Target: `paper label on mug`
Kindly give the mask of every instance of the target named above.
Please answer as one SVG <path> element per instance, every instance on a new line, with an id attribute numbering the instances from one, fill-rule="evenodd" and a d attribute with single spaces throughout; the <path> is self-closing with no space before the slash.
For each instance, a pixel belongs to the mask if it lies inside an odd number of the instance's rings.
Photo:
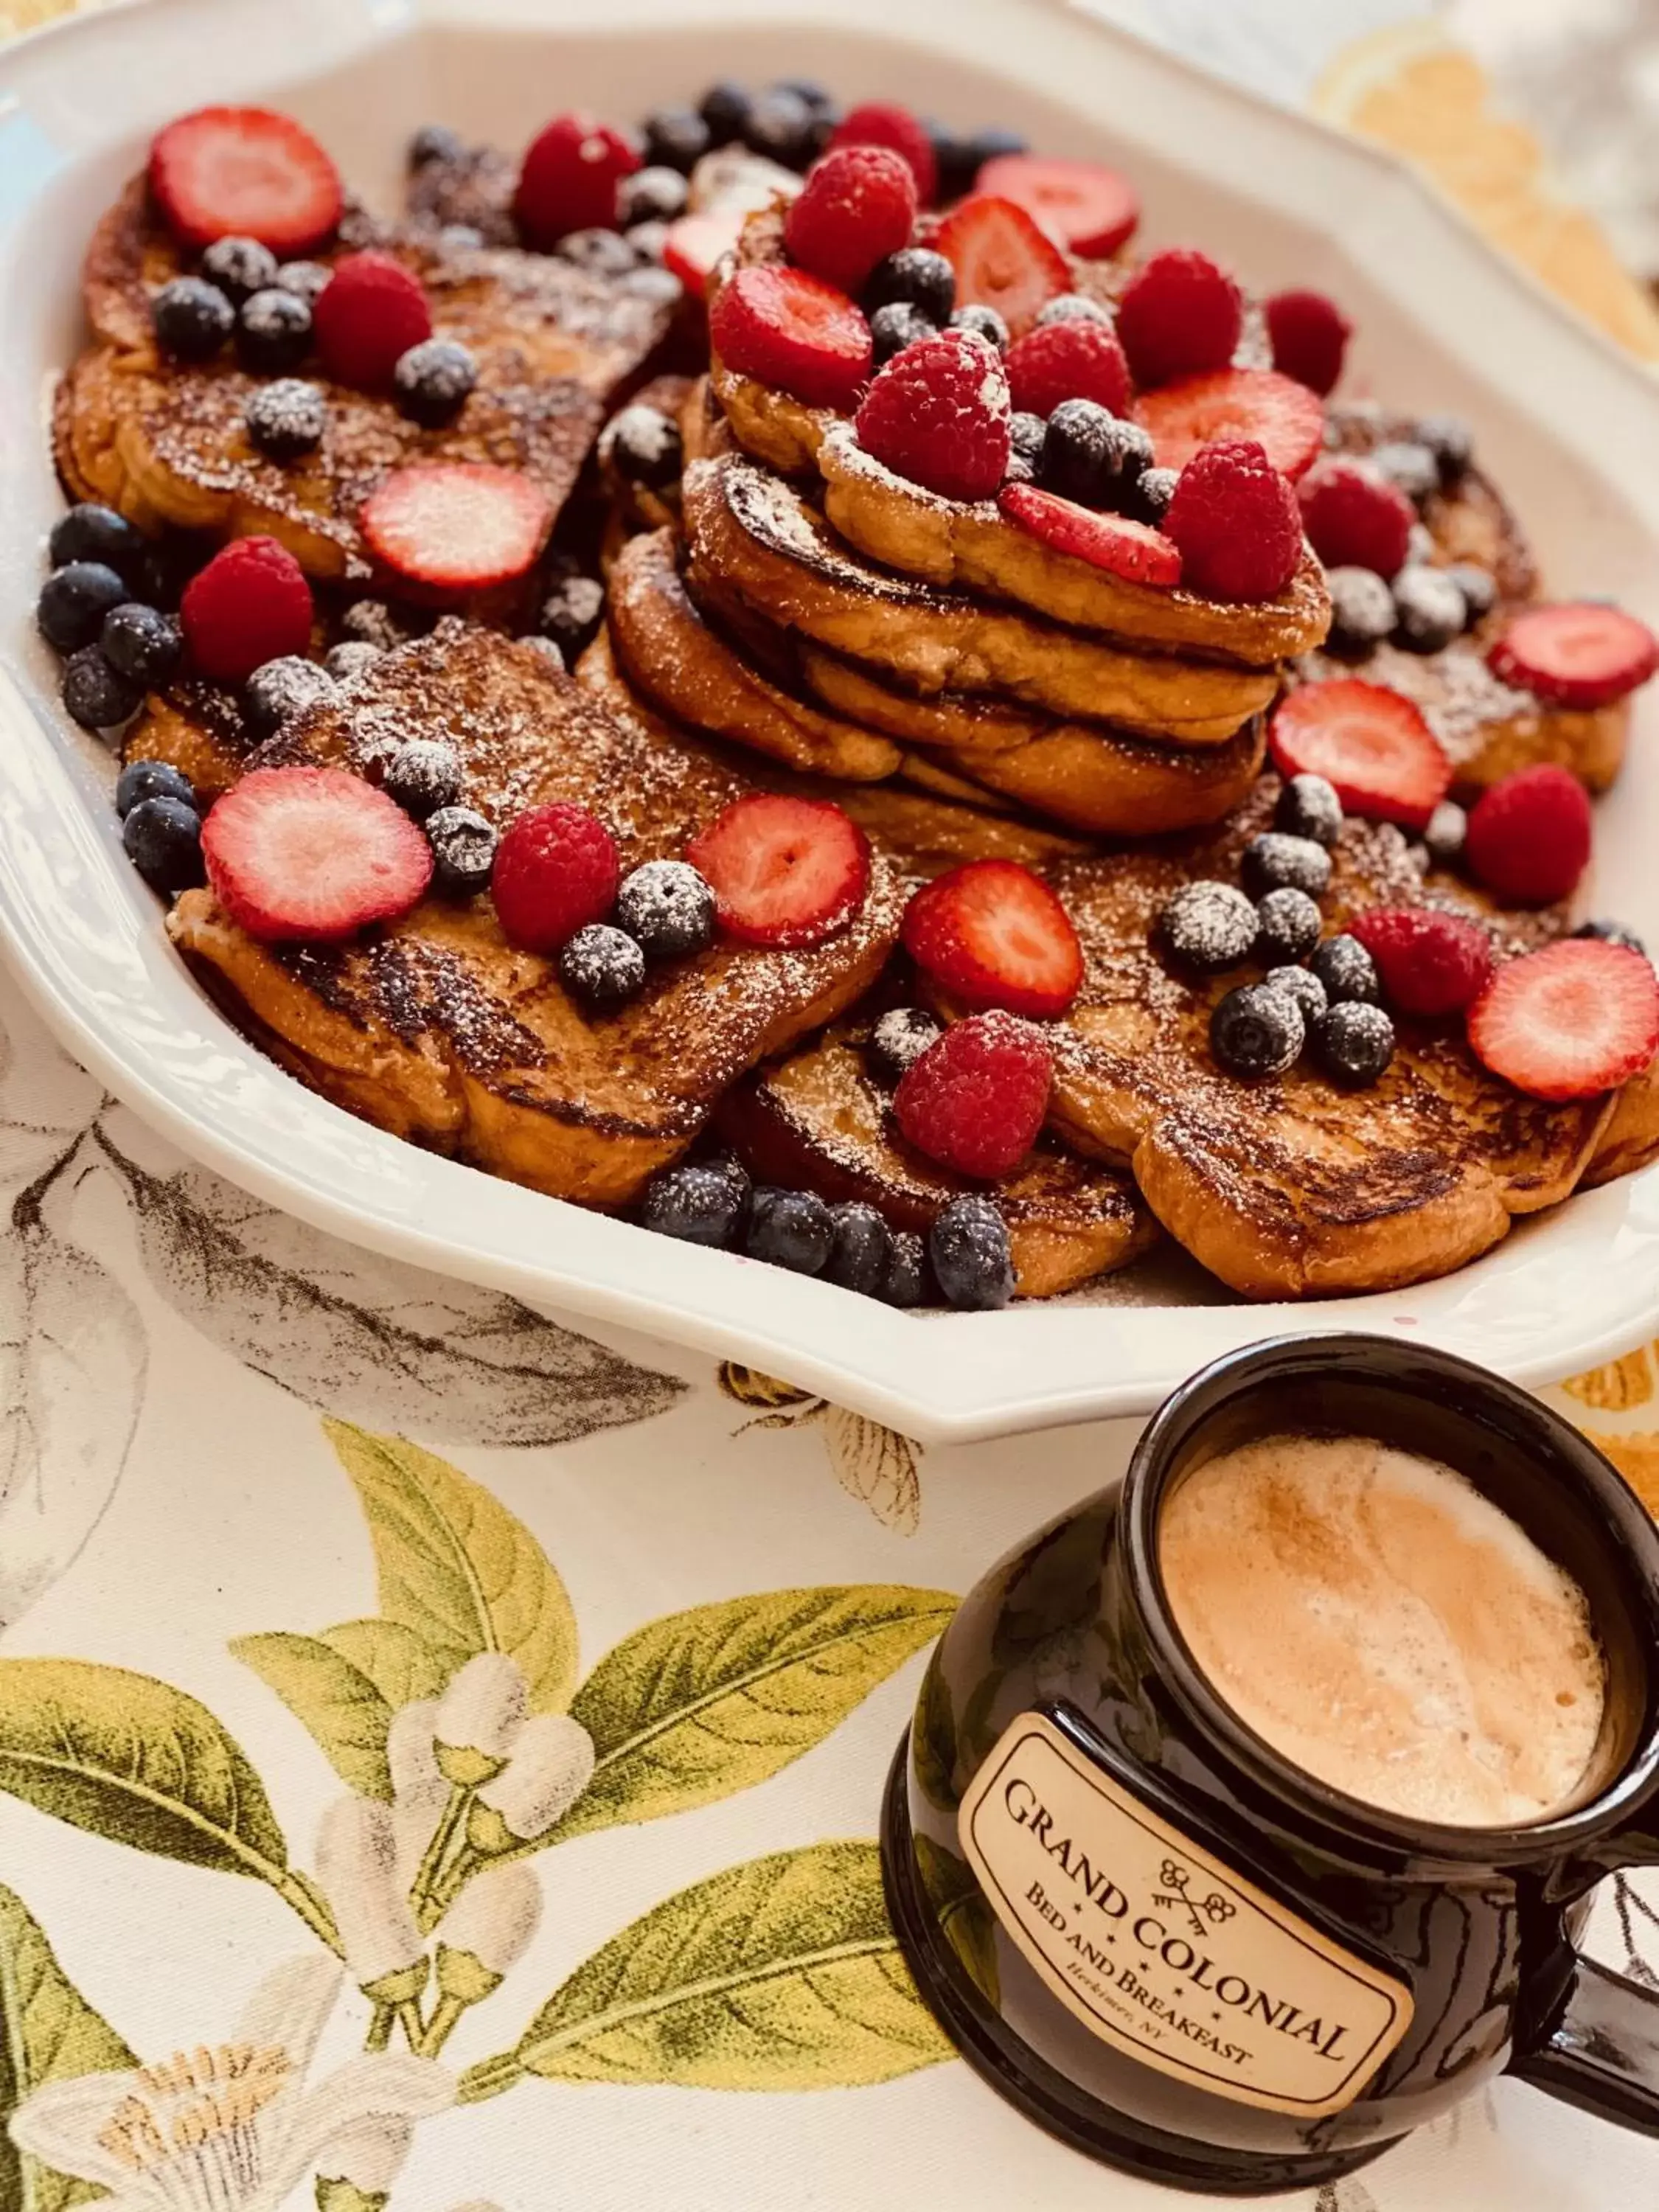
<path id="1" fill-rule="evenodd" d="M 1316 2118 L 1351 2105 L 1408 2030 L 1413 2004 L 1407 1987 L 1332 1941 L 1182 1833 L 1096 1765 L 1045 1716 L 1028 1711 L 1010 1724 L 970 1786 L 957 1815 L 962 1847 L 1001 1924 L 1052 1992 L 1104 2042 L 1146 2064 L 1242 2104 Z"/>

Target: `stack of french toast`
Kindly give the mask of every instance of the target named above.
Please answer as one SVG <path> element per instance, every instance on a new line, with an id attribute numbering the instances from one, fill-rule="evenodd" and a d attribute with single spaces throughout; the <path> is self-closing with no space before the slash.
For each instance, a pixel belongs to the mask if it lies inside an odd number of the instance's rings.
<path id="1" fill-rule="evenodd" d="M 983 1307 L 1072 1291 L 1173 1239 L 1231 1294 L 1288 1299 L 1406 1285 L 1465 1265 L 1526 1215 L 1659 1154 L 1659 979 L 1628 929 L 1583 915 L 1595 794 L 1615 783 L 1636 690 L 1659 663 L 1647 629 L 1604 600 L 1547 601 L 1525 535 L 1462 423 L 1336 398 L 1349 329 L 1338 306 L 1311 290 L 1258 300 L 1198 249 L 1140 250 L 1133 188 L 1110 172 L 792 82 L 753 95 L 725 82 L 631 129 L 557 116 L 520 159 L 428 125 L 414 141 L 404 210 L 372 216 L 297 122 L 264 109 L 204 109 L 170 125 L 92 240 L 84 279 L 91 337 L 58 387 L 52 436 L 68 494 L 38 612 L 72 715 L 121 753 L 116 803 L 127 853 L 166 901 L 172 940 L 233 1022 L 303 1083 L 388 1130 L 541 1190 L 905 1305 Z"/>

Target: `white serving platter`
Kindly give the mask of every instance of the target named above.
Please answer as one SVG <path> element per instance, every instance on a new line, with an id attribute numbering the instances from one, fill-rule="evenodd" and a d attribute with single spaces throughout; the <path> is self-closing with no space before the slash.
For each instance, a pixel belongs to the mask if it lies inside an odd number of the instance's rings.
<path id="1" fill-rule="evenodd" d="M 110 763 L 62 716 L 53 663 L 32 629 L 44 536 L 60 505 L 44 427 L 52 380 L 79 342 L 78 260 L 92 227 L 167 116 L 212 100 L 258 99 L 289 106 L 325 139 L 356 187 L 392 205 L 409 130 L 430 118 L 514 148 L 562 106 L 632 118 L 717 76 L 818 75 L 844 97 L 887 94 L 965 125 L 996 120 L 1025 131 L 1044 151 L 1097 156 L 1129 170 L 1142 187 L 1151 241 L 1200 240 L 1264 292 L 1295 281 L 1330 289 L 1358 324 L 1347 388 L 1464 414 L 1542 550 L 1556 590 L 1607 593 L 1659 623 L 1659 386 L 1481 243 L 1462 218 L 1388 156 L 1225 87 L 1054 0 L 132 0 L 27 39 L 0 58 L 0 292 L 8 307 L 0 406 L 0 921 L 15 968 L 69 1048 L 133 1108 L 217 1171 L 321 1227 L 420 1264 L 503 1287 L 548 1310 L 638 1329 L 757 1365 L 926 1439 L 961 1439 L 1150 1409 L 1176 1381 L 1221 1351 L 1291 1327 L 1366 1328 L 1436 1342 L 1528 1382 L 1553 1381 L 1659 1329 L 1659 1170 L 1571 1200 L 1456 1276 L 1401 1293 L 1289 1307 L 1243 1305 L 1188 1267 L 1155 1265 L 1071 1298 L 988 1315 L 909 1315 L 740 1259 L 678 1245 L 419 1152 L 313 1097 L 241 1040 L 204 998 L 166 944 L 158 908 L 123 858 L 109 802 Z M 1659 699 L 1647 699 L 1618 795 L 1599 810 L 1596 904 L 1659 943 Z"/>

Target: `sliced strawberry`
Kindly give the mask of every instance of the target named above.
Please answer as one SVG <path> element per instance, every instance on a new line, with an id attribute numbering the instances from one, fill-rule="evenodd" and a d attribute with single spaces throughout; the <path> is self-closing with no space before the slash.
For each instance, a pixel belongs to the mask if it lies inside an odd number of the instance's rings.
<path id="1" fill-rule="evenodd" d="M 338 224 L 343 203 L 340 179 L 332 161 L 316 140 L 289 116 L 258 107 L 210 106 L 184 116 L 164 128 L 151 145 L 148 179 L 155 202 L 179 241 L 197 250 L 231 235 L 253 237 L 283 260 L 301 256 L 328 241 Z"/>
<path id="2" fill-rule="evenodd" d="M 409 466 L 392 472 L 369 497 L 360 517 L 363 536 L 377 558 L 399 575 L 440 591 L 473 591 L 520 577 L 535 565 L 552 526 L 553 508 L 544 489 L 519 471 L 484 464 L 450 463 Z"/>
<path id="3" fill-rule="evenodd" d="M 910 1065 L 895 1091 L 892 1110 L 902 1134 L 917 1150 L 964 1175 L 989 1180 L 1008 1174 L 1022 1163 L 1040 1132 L 1047 1110 L 1054 1074 L 1053 1048 L 1040 1030 L 998 1010 L 956 1022 Z"/>
<path id="4" fill-rule="evenodd" d="M 1547 702 L 1568 708 L 1592 708 L 1617 700 L 1650 679 L 1659 668 L 1659 641 L 1640 621 L 1616 608 L 1590 602 L 1568 602 L 1528 608 L 1516 616 L 1490 651 L 1490 665 L 1503 681 L 1528 689 Z"/>
<path id="5" fill-rule="evenodd" d="M 1279 702 L 1270 725 L 1270 746 L 1274 763 L 1285 777 L 1305 774 L 1320 775 L 1331 783 L 1345 807 L 1365 816 L 1421 829 L 1445 793 L 1452 778 L 1450 763 L 1415 704 L 1390 688 L 1349 678 L 1299 685 Z"/>
<path id="6" fill-rule="evenodd" d="M 1595 939 L 1570 939 L 1502 965 L 1469 1012 L 1468 1034 L 1472 1048 L 1484 1065 L 1527 1094 L 1552 1102 L 1592 1097 L 1620 1085 L 1647 1069 L 1659 1047 L 1659 979 L 1647 957 L 1631 949 Z"/>
<path id="7" fill-rule="evenodd" d="M 957 306 L 986 305 L 1000 313 L 1015 339 L 1031 328 L 1045 302 L 1073 289 L 1070 268 L 1063 254 L 1024 208 L 1010 199 L 978 192 L 960 204 L 939 226 L 931 244 L 951 262 L 956 275 Z"/>
<path id="8" fill-rule="evenodd" d="M 742 942 L 783 949 L 816 945 L 845 926 L 864 898 L 869 879 L 869 848 L 863 833 L 842 810 L 830 803 L 771 793 L 754 793 L 733 803 L 691 842 L 686 856 L 714 890 L 720 923 L 728 935 Z"/>
<path id="9" fill-rule="evenodd" d="M 1134 188 L 1126 178 L 1097 164 L 1012 154 L 995 157 L 980 169 L 975 188 L 979 193 L 1003 198 L 1025 208 L 1066 249 L 1085 258 L 1105 258 L 1115 253 L 1133 233 L 1139 221 L 1140 204 Z"/>
<path id="10" fill-rule="evenodd" d="M 1078 938 L 1066 911 L 1050 887 L 1030 870 L 1014 861 L 987 860 L 959 866 L 923 887 L 909 902 L 902 925 L 902 941 L 914 959 L 934 980 L 973 1007 L 1000 1009 L 1039 1018 L 1058 1017 L 1068 1009 L 1082 984 L 1083 960 Z"/>
<path id="11" fill-rule="evenodd" d="M 765 264 L 740 268 L 721 289 L 710 310 L 710 337 L 726 367 L 812 405 L 845 410 L 851 407 L 871 372 L 872 339 L 866 317 L 843 292 L 803 270 Z"/>
<path id="12" fill-rule="evenodd" d="M 1319 398 L 1301 383 L 1272 370 L 1230 368 L 1179 380 L 1144 394 L 1135 404 L 1135 417 L 1153 438 L 1157 465 L 1179 470 L 1205 445 L 1219 441 L 1254 440 L 1262 446 L 1272 465 L 1293 479 L 1310 466 L 1322 449 L 1325 413 Z"/>
<path id="13" fill-rule="evenodd" d="M 663 248 L 663 263 L 696 299 L 704 298 L 712 276 L 722 259 L 735 250 L 748 214 L 743 208 L 734 205 L 684 216 L 669 226 Z"/>
<path id="14" fill-rule="evenodd" d="M 999 505 L 1004 515 L 1054 550 L 1082 559 L 1125 580 L 1170 588 L 1181 581 L 1182 557 L 1177 547 L 1154 528 L 1123 515 L 1094 511 L 1030 483 L 1010 483 L 999 494 Z"/>
<path id="15" fill-rule="evenodd" d="M 341 940 L 370 923 L 391 920 L 409 911 L 425 893 L 434 869 L 433 851 L 420 827 L 387 794 L 342 769 L 323 767 L 259 769 L 247 775 L 213 806 L 202 828 L 202 850 L 210 884 L 230 917 L 257 939 Z"/>

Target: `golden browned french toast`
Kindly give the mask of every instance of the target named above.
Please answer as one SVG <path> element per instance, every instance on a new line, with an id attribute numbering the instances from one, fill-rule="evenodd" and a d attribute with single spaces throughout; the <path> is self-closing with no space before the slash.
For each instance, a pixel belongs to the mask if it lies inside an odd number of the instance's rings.
<path id="1" fill-rule="evenodd" d="M 169 933 L 212 994 L 272 1056 L 325 1096 L 390 1130 L 556 1195 L 603 1206 L 626 1204 L 652 1171 L 683 1152 L 739 1074 L 851 1006 L 878 973 L 895 939 L 902 902 L 896 870 L 878 854 L 862 904 L 842 933 L 811 951 L 761 950 L 726 943 L 657 969 L 640 995 L 608 1015 L 586 1012 L 561 987 L 553 963 L 507 945 L 487 896 L 458 902 L 433 895 L 383 933 L 338 946 L 259 944 L 229 920 L 210 889 L 185 892 L 169 917 Z M 530 805 L 564 799 L 590 809 L 617 837 L 623 867 L 683 853 L 689 840 L 748 787 L 709 752 L 624 717 L 526 645 L 451 620 L 422 640 L 386 653 L 360 681 L 293 720 L 258 757 L 260 764 L 358 763 L 390 735 L 445 740 L 463 763 L 465 803 L 502 821 Z"/>

